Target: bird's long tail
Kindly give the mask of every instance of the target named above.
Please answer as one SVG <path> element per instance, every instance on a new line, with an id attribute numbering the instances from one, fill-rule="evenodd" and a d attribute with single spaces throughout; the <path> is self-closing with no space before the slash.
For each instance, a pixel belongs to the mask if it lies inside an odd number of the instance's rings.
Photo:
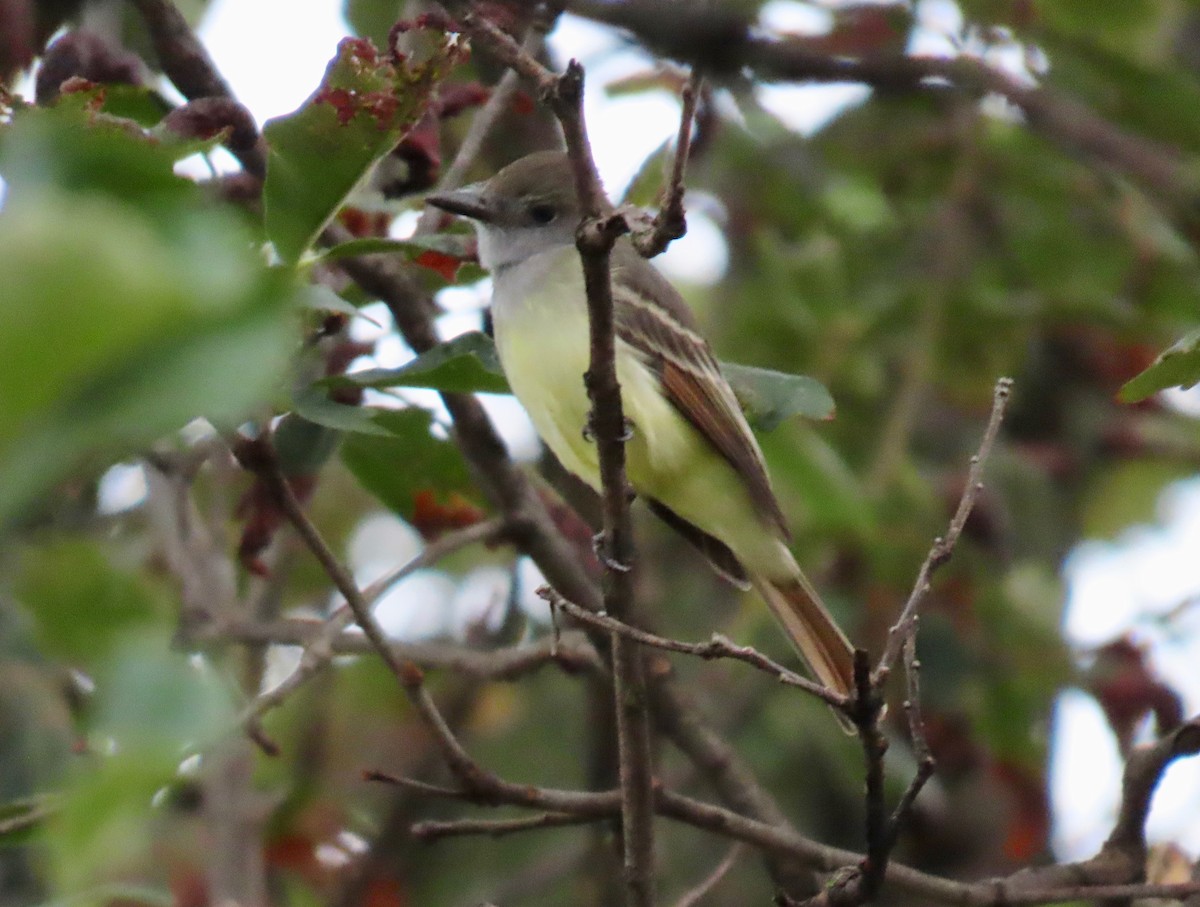
<path id="1" fill-rule="evenodd" d="M 828 612 L 815 591 L 804 576 L 798 572 L 793 578 L 781 581 L 755 577 L 754 584 L 817 679 L 829 688 L 842 695 L 852 695 L 854 688 L 853 660 L 854 650 L 849 641 Z"/>

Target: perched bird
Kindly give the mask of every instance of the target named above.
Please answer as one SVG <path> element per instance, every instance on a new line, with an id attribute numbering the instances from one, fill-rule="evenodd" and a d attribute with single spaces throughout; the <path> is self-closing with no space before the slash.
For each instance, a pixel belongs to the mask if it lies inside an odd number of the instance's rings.
<path id="1" fill-rule="evenodd" d="M 633 428 L 626 447 L 627 479 L 658 515 L 696 546 L 720 573 L 742 588 L 756 587 L 818 679 L 841 694 L 853 690 L 852 648 L 788 550 L 789 531 L 770 484 L 761 450 L 719 366 L 677 290 L 623 238 L 611 255 L 617 371 L 625 414 Z M 542 439 L 565 467 L 599 491 L 598 452 L 587 431 L 590 405 L 582 378 L 589 365 L 589 324 L 582 266 L 574 241 L 582 216 L 568 159 L 563 152 L 538 152 L 516 161 L 485 182 L 429 196 L 426 203 L 471 220 L 478 234 L 479 260 L 493 277 L 492 317 L 497 351 L 509 383 Z"/>

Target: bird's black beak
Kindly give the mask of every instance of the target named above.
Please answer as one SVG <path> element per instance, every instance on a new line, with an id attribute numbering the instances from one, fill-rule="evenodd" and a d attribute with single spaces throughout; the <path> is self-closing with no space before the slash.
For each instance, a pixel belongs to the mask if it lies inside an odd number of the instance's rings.
<path id="1" fill-rule="evenodd" d="M 495 220 L 495 213 L 480 187 L 470 186 L 461 189 L 448 191 L 427 196 L 424 202 L 445 211 L 484 223 L 489 223 Z"/>

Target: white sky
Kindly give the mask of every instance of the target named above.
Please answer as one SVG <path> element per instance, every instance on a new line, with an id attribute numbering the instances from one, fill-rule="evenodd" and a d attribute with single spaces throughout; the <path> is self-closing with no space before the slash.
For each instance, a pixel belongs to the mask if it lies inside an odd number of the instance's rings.
<path id="1" fill-rule="evenodd" d="M 1154 664 L 1175 688 L 1184 692 L 1188 714 L 1200 708 L 1200 606 L 1167 626 L 1149 619 L 1200 593 L 1200 480 L 1178 485 L 1162 499 L 1158 524 L 1131 529 L 1117 541 L 1083 543 L 1063 568 L 1069 588 L 1063 635 L 1073 646 L 1090 647 L 1131 630 L 1152 649 Z M 340 13 L 342 0 L 217 0 L 200 32 L 233 91 L 261 121 L 294 110 L 316 87 L 338 39 L 348 31 Z M 598 166 L 611 193 L 619 192 L 652 150 L 675 131 L 679 104 L 664 92 L 607 100 L 600 87 L 609 79 L 649 67 L 649 58 L 629 48 L 613 53 L 618 40 L 607 30 L 568 17 L 553 36 L 554 47 L 590 65 L 586 106 Z M 1110 829 L 1119 788 L 1119 762 L 1111 735 L 1093 699 L 1071 690 L 1059 699 L 1050 791 L 1058 816 L 1053 840 L 1060 857 L 1074 859 L 1091 855 Z M 505 572 L 486 567 L 458 586 L 438 571 L 421 571 L 380 602 L 379 613 L 390 631 L 413 639 L 438 634 L 463 622 L 452 617 L 489 615 L 509 580 Z M 1200 854 L 1200 772 L 1191 761 L 1178 764 L 1169 774 L 1155 802 L 1149 829 L 1153 838 L 1171 838 Z M 769 87 L 758 89 L 758 100 L 792 129 L 806 135 L 819 128 L 844 105 L 861 101 L 868 94 L 859 86 Z M 360 528 L 349 549 L 359 580 L 367 581 L 407 559 L 417 544 L 411 530 L 393 517 L 378 516 Z M 716 280 L 724 270 L 726 249 L 717 224 L 710 216 L 689 217 L 689 233 L 661 262 L 674 279 Z M 953 0 L 921 0 L 917 12 L 923 27 L 909 48 L 920 53 L 953 54 L 961 17 Z M 820 34 L 831 17 L 817 5 L 775 0 L 764 11 L 764 24 L 780 30 Z M 512 398 L 493 398 L 487 402 L 517 456 L 530 457 L 536 449 L 525 418 Z M 476 326 L 487 285 L 449 292 L 444 300 L 451 312 L 441 326 L 447 336 Z M 119 509 L 145 485 L 127 466 L 111 471 L 101 489 L 102 506 Z M 1018 47 L 993 51 L 990 59 L 1027 78 L 1029 57 Z M 407 354 L 396 341 L 383 345 L 380 358 L 391 365 Z M 529 593 L 539 580 L 525 563 L 522 586 Z M 526 606 L 540 611 L 542 604 L 526 594 Z"/>

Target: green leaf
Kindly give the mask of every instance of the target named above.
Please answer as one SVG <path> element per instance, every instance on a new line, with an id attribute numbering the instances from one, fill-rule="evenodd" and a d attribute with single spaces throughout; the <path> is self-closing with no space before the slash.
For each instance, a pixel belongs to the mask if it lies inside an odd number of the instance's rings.
<path id="1" fill-rule="evenodd" d="M 780 432 L 763 439 L 763 448 L 778 487 L 795 493 L 797 513 L 802 513 L 818 535 L 845 531 L 864 532 L 871 524 L 874 515 L 858 478 L 839 453 L 817 432 L 805 426 L 796 426 L 794 432 Z M 784 512 L 793 512 L 784 497 Z"/>
<path id="2" fill-rule="evenodd" d="M 355 34 L 361 37 L 369 38 L 379 45 L 385 44 L 392 25 L 404 16 L 406 7 L 403 0 L 345 0 L 343 7 L 344 16 Z"/>
<path id="3" fill-rule="evenodd" d="M 98 674 L 93 732 L 111 736 L 131 752 L 138 752 L 151 761 L 159 758 L 161 767 L 173 772 L 176 761 L 198 746 L 207 745 L 227 729 L 234 717 L 234 699 L 218 673 L 209 666 L 193 662 L 187 654 L 171 647 L 170 639 L 153 634 L 125 636 L 122 645 Z"/>
<path id="4" fill-rule="evenodd" d="M 10 126 L 0 128 L 0 172 L 9 184 L 6 204 L 34 198 L 47 189 L 103 193 L 125 203 L 165 212 L 185 199 L 199 199 L 198 187 L 173 173 L 173 164 L 193 151 L 167 143 L 151 141 L 102 120 L 94 120 L 88 112 L 71 104 L 50 108 L 28 108 L 17 111 Z"/>
<path id="5" fill-rule="evenodd" d="M 1158 503 L 1163 490 L 1171 483 L 1187 477 L 1190 471 L 1184 464 L 1135 459 L 1128 462 L 1118 462 L 1097 470 L 1084 495 L 1081 510 L 1081 533 L 1088 538 L 1118 540 L 1132 525 L 1154 523 L 1159 512 Z"/>
<path id="6" fill-rule="evenodd" d="M 343 39 L 317 91 L 295 113 L 268 121 L 263 131 L 268 144 L 268 164 L 264 192 L 266 230 L 280 256 L 290 264 L 297 261 L 374 164 L 391 150 L 423 115 L 434 88 L 456 58 L 446 38 L 426 63 L 396 65 L 378 52 L 368 39 Z"/>
<path id="7" fill-rule="evenodd" d="M 310 475 L 316 473 L 333 454 L 342 438 L 341 431 L 310 421 L 294 411 L 282 417 L 273 432 L 273 442 L 280 466 L 285 475 Z"/>
<path id="8" fill-rule="evenodd" d="M 329 386 L 352 386 L 364 388 L 417 387 L 457 393 L 511 393 L 495 350 L 494 340 L 481 332 L 468 332 L 433 348 L 405 365 L 394 369 L 375 369 L 322 379 L 318 384 Z M 731 363 L 721 363 L 721 368 L 753 426 L 760 431 L 771 431 L 789 417 L 799 415 L 818 420 L 828 420 L 834 417 L 835 405 L 826 388 L 813 378 Z"/>
<path id="9" fill-rule="evenodd" d="M 108 655 L 117 641 L 134 627 L 145 625 L 158 614 L 163 614 L 161 596 L 140 574 L 120 569 L 98 543 L 90 540 L 65 538 L 27 548 L 20 552 L 12 591 L 34 616 L 36 636 L 45 654 L 90 666 Z"/>
<path id="10" fill-rule="evenodd" d="M 29 797 L 0 804 L 0 848 L 22 845 L 33 839 L 37 831 L 57 805 L 54 798 L 43 795 Z"/>
<path id="11" fill-rule="evenodd" d="M 235 715 L 233 698 L 211 666 L 197 664 L 185 653 L 172 650 L 169 639 L 155 635 L 128 639 L 97 675 L 89 736 L 96 741 L 111 741 L 111 745 L 75 766 L 75 775 L 66 791 L 61 810 L 49 820 L 48 845 L 59 884 L 67 894 L 122 878 L 122 873 L 142 865 L 154 844 L 155 816 L 163 814 L 152 805 L 154 796 L 176 780 L 178 763 L 188 753 L 212 744 L 231 728 Z"/>
<path id="12" fill-rule="evenodd" d="M 666 177 L 666 166 L 671 149 L 671 141 L 665 141 L 645 159 L 628 186 L 622 199 L 623 204 L 645 207 L 653 206 L 660 197 Z"/>
<path id="13" fill-rule="evenodd" d="M 1177 386 L 1187 389 L 1200 382 L 1200 328 L 1188 334 L 1162 353 L 1148 368 L 1125 384 L 1118 393 L 1118 400 L 1127 403 L 1138 402 L 1161 390 Z"/>
<path id="14" fill-rule="evenodd" d="M 792 415 L 802 415 L 810 419 L 827 420 L 834 418 L 836 408 L 834 402 L 828 391 L 821 383 L 810 377 L 783 373 L 760 368 L 723 362 L 721 368 L 734 391 L 751 425 L 759 431 L 770 432 Z"/>
<path id="15" fill-rule="evenodd" d="M 412 517 L 415 493 L 422 491 L 469 493 L 471 483 L 461 457 L 452 444 L 434 437 L 430 432 L 431 418 L 428 412 L 414 407 L 376 416 L 376 420 L 390 432 L 392 436 L 384 438 L 364 434 L 348 435 L 341 448 L 341 458 L 361 484 L 393 511 L 408 519 Z"/>
<path id="16" fill-rule="evenodd" d="M 272 392 L 295 343 L 288 312 L 294 290 L 292 274 L 267 268 L 255 248 L 255 238 L 241 218 L 206 201 L 195 186 L 175 176 L 173 151 L 123 131 L 91 126 L 82 114 L 57 109 L 21 114 L 0 138 L 0 170 L 8 181 L 9 195 L 0 217 L 0 271 L 4 276 L 3 304 L 0 308 L 0 445 L 0 521 L 6 520 L 92 453 L 117 455 L 201 416 L 220 422 L 240 418 Z"/>
<path id="17" fill-rule="evenodd" d="M 310 284 L 300 290 L 299 304 L 304 308 L 317 312 L 336 313 L 353 318 L 361 318 L 377 327 L 383 327 L 378 321 L 363 314 L 355 304 L 327 287 L 319 284 Z"/>
<path id="18" fill-rule="evenodd" d="M 82 91 L 73 91 L 58 98 L 56 106 L 72 106 L 97 110 L 109 115 L 132 121 L 143 127 L 153 127 L 170 111 L 170 107 L 159 93 L 147 87 L 115 83 L 103 84 L 97 83 Z"/>
<path id="19" fill-rule="evenodd" d="M 392 433 L 377 421 L 378 417 L 391 411 L 379 407 L 359 406 L 338 403 L 330 399 L 321 387 L 313 386 L 296 392 L 293 396 L 293 410 L 307 421 L 324 427 L 346 432 L 367 434 L 386 437 Z"/>
<path id="20" fill-rule="evenodd" d="M 366 388 L 401 387 L 418 387 L 456 393 L 484 393 L 505 394 L 511 392 L 502 370 L 492 339 L 481 332 L 468 332 L 439 345 L 400 367 L 392 369 L 374 369 L 323 379 L 322 384 L 338 386 L 354 386 Z"/>
<path id="21" fill-rule="evenodd" d="M 441 233 L 401 240 L 384 237 L 366 237 L 354 239 L 326 249 L 319 257 L 319 261 L 332 261 L 344 258 L 373 254 L 402 254 L 411 259 L 426 251 L 435 251 L 460 259 L 470 257 L 471 235 L 465 234 Z"/>

